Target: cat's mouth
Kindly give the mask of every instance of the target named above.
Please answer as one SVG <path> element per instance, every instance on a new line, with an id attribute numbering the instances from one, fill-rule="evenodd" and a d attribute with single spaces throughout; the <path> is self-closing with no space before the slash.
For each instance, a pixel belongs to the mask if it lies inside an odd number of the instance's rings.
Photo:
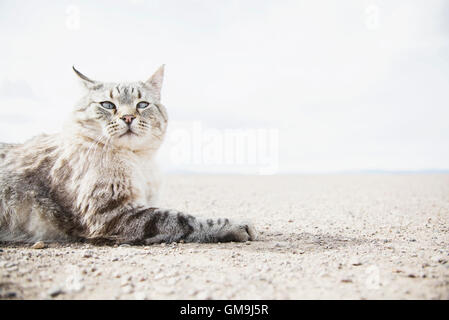
<path id="1" fill-rule="evenodd" d="M 133 136 L 133 135 L 137 136 L 137 134 L 130 129 L 127 130 L 127 131 L 119 136 L 119 138 L 126 136 Z"/>

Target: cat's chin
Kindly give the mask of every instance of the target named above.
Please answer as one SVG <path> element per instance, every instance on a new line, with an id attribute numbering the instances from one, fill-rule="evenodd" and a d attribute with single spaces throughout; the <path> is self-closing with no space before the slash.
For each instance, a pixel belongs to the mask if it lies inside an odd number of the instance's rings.
<path id="1" fill-rule="evenodd" d="M 118 136 L 114 139 L 115 144 L 120 145 L 125 145 L 129 147 L 135 146 L 139 146 L 137 145 L 141 144 L 141 137 L 139 137 L 136 133 L 129 131 L 126 132 Z"/>
<path id="2" fill-rule="evenodd" d="M 128 132 L 121 134 L 123 135 L 118 136 L 112 140 L 112 142 L 117 148 L 124 149 L 129 149 L 133 151 L 151 149 L 151 147 L 149 147 L 153 144 L 144 136 L 139 135 L 135 133 L 128 131 Z"/>

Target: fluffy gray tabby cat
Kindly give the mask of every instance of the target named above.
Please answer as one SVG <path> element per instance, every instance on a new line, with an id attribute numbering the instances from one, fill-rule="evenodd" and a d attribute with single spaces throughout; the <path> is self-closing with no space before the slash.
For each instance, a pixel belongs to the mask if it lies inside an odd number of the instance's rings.
<path id="1" fill-rule="evenodd" d="M 164 70 L 163 66 L 146 82 L 124 83 L 107 83 L 91 80 L 73 68 L 86 89 L 86 94 L 76 106 L 62 133 L 53 135 L 40 135 L 22 144 L 0 144 L 0 241 L 73 241 L 86 240 L 140 244 L 183 241 L 188 242 L 217 242 L 254 240 L 255 229 L 249 224 L 233 222 L 227 219 L 204 220 L 173 210 L 156 208 L 154 202 L 159 186 L 159 180 L 153 157 L 163 141 L 167 125 L 167 115 L 165 107 L 159 102 Z"/>

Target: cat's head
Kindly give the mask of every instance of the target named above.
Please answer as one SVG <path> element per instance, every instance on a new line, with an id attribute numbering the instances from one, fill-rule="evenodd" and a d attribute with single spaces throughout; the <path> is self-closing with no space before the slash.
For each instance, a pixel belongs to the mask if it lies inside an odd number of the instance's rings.
<path id="1" fill-rule="evenodd" d="M 164 136 L 167 125 L 167 114 L 165 108 L 160 102 L 161 91 L 165 66 L 161 66 L 147 81 L 128 83 L 112 83 L 96 81 L 88 78 L 73 67 L 74 71 L 80 79 L 87 92 L 74 111 L 73 120 L 79 134 L 93 140 L 111 144 L 118 147 L 123 147 L 133 150 L 141 150 L 158 148 Z"/>

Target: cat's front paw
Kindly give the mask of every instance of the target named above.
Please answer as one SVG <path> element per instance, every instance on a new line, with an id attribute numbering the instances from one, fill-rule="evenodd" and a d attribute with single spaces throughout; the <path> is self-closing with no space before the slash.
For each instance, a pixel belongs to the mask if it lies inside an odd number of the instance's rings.
<path id="1" fill-rule="evenodd" d="M 218 242 L 231 242 L 229 241 L 239 242 L 252 241 L 257 239 L 257 231 L 251 223 L 232 223 L 226 227 L 228 228 L 221 230 L 217 237 Z"/>

